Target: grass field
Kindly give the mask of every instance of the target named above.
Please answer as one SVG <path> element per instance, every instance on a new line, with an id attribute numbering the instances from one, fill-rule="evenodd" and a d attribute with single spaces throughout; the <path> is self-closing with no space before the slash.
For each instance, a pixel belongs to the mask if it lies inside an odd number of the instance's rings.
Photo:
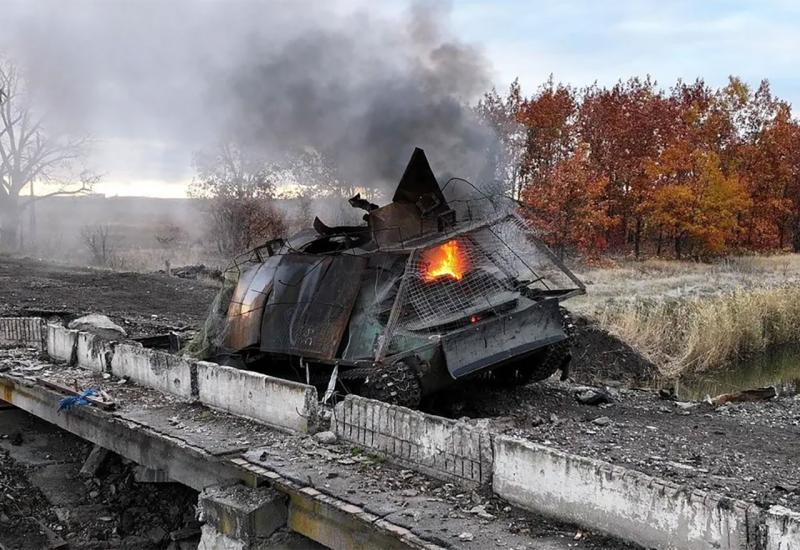
<path id="1" fill-rule="evenodd" d="M 573 311 L 594 321 L 601 327 L 627 342 L 655 364 L 664 375 L 672 376 L 723 368 L 774 346 L 797 342 L 800 337 L 800 254 L 758 257 L 736 257 L 710 264 L 653 260 L 625 263 L 615 268 L 586 270 L 579 274 L 587 284 L 587 295 L 572 300 L 566 305 Z"/>

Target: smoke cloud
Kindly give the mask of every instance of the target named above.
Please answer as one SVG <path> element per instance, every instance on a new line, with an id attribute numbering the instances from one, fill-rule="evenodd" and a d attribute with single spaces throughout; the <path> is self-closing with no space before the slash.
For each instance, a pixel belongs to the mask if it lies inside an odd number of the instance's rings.
<path id="1" fill-rule="evenodd" d="M 391 186 L 397 182 L 414 146 L 424 147 L 436 172 L 479 179 L 496 137 L 478 122 L 468 105 L 490 86 L 490 65 L 478 48 L 459 39 L 448 27 L 448 8 L 439 4 L 414 4 L 393 15 L 340 4 L 280 1 L 246 2 L 172 0 L 168 2 L 122 0 L 4 1 L 0 50 L 26 70 L 38 99 L 55 118 L 53 123 L 72 132 L 90 133 L 100 141 L 101 163 L 130 177 L 170 180 L 191 175 L 191 152 L 224 139 L 231 139 L 276 161 L 293 152 L 314 149 L 333 161 L 341 175 L 356 184 Z"/>

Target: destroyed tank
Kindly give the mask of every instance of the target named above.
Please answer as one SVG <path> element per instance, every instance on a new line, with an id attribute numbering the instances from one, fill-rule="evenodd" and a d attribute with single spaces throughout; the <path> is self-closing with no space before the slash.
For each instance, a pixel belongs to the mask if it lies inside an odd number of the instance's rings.
<path id="1" fill-rule="evenodd" d="M 548 378 L 559 370 L 566 378 L 573 327 L 560 302 L 585 290 L 581 282 L 555 257 L 517 211 L 485 197 L 446 200 L 422 149 L 415 150 L 389 205 L 379 207 L 357 196 L 349 200 L 352 206 L 366 210 L 363 226 L 329 227 L 316 217 L 312 229 L 304 230 L 290 238 L 274 240 L 250 252 L 233 266 L 237 276 L 216 350 L 216 359 L 221 363 L 314 384 L 331 392 L 350 392 L 409 407 L 418 407 L 422 398 L 462 380 L 479 378 L 506 384 L 523 384 Z"/>

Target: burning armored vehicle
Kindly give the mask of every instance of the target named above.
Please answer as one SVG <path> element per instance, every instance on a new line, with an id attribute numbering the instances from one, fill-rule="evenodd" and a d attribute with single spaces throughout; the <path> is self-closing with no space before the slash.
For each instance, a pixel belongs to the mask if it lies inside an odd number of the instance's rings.
<path id="1" fill-rule="evenodd" d="M 571 324 L 559 302 L 584 291 L 582 283 L 554 256 L 513 208 L 499 207 L 487 198 L 446 200 L 422 150 L 416 148 L 389 205 L 379 207 L 357 196 L 349 200 L 352 206 L 366 210 L 364 226 L 329 227 L 316 218 L 313 227 L 287 239 L 269 242 L 236 263 L 238 281 L 227 305 L 226 320 L 218 338 L 217 359 L 223 363 L 309 382 L 411 407 L 419 406 L 421 398 L 463 379 L 482 377 L 516 385 L 547 378 L 560 369 L 565 377 L 570 357 Z"/>

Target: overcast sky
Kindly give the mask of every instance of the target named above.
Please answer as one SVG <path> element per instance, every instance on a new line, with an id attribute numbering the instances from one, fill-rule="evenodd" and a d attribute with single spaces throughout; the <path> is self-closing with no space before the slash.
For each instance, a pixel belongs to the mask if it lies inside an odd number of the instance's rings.
<path id="1" fill-rule="evenodd" d="M 234 63 L 240 44 L 280 42 L 293 32 L 315 33 L 318 26 L 340 19 L 359 33 L 358 25 L 406 25 L 407 2 L 376 3 L 359 0 L 309 3 L 299 10 L 296 2 L 193 2 L 53 0 L 0 0 L 1 52 L 30 66 L 38 82 L 47 82 L 48 96 L 63 96 L 71 112 L 81 119 L 80 127 L 98 140 L 92 165 L 105 176 L 97 190 L 108 194 L 182 196 L 192 174 L 191 153 L 214 133 L 216 112 L 205 103 L 214 101 L 214 84 L 197 88 L 198 79 L 215 73 L 207 69 Z M 754 85 L 768 77 L 776 94 L 800 106 L 800 2 L 785 0 L 740 1 L 598 0 L 527 1 L 523 0 L 462 0 L 446 4 L 429 2 L 429 11 L 447 37 L 482 54 L 488 83 L 504 89 L 516 76 L 529 94 L 552 73 L 556 79 L 581 87 L 595 81 L 605 85 L 631 76 L 650 74 L 666 87 L 680 77 L 688 81 L 700 76 L 713 85 L 723 85 L 731 73 Z M 472 93 L 476 80 L 453 84 Z M 73 80 L 91 78 L 91 84 L 75 87 Z M 383 55 L 390 56 L 393 49 L 382 44 Z M 120 80 L 118 67 L 124 67 L 126 78 Z M 76 123 L 65 116 L 64 125 Z"/>

